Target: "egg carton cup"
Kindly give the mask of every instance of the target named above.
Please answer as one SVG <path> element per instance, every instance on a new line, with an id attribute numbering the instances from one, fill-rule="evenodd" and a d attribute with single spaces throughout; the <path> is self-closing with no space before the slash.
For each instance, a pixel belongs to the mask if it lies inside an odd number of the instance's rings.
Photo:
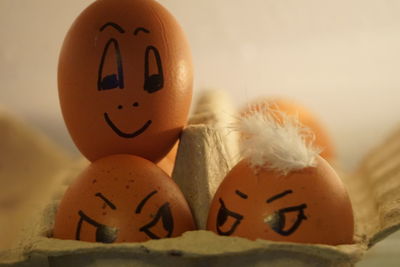
<path id="1" fill-rule="evenodd" d="M 52 185 L 46 201 L 26 221 L 30 221 L 21 233 L 17 245 L 11 249 L 0 252 L 0 266 L 138 266 L 243 266 L 247 265 L 256 266 L 270 265 L 275 266 L 353 266 L 369 248 L 400 228 L 400 129 L 366 157 L 355 174 L 341 175 L 347 187 L 352 200 L 355 217 L 355 243 L 335 246 L 314 244 L 307 244 L 261 240 L 252 241 L 244 238 L 219 236 L 207 230 L 188 231 L 179 237 L 136 243 L 127 243 L 107 244 L 55 239 L 51 237 L 55 214 L 59 203 L 67 187 L 88 163 L 83 160 L 75 161 L 49 176 Z M 178 151 L 173 177 L 182 190 L 190 205 L 196 221 L 200 229 L 205 228 L 209 205 L 219 184 L 228 172 L 238 160 L 238 137 L 228 126 L 236 117 L 229 98 L 221 92 L 209 91 L 200 98 L 188 125 L 183 132 Z"/>

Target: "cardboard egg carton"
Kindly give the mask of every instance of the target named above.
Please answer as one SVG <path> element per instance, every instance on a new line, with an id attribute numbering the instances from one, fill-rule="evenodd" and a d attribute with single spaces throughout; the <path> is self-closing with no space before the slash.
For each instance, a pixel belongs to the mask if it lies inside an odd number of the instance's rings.
<path id="1" fill-rule="evenodd" d="M 141 243 L 129 243 L 107 244 L 53 239 L 51 235 L 56 210 L 64 191 L 77 175 L 88 163 L 84 160 L 69 162 L 68 166 L 47 174 L 50 186 L 46 201 L 31 215 L 25 221 L 29 222 L 21 233 L 17 245 L 11 249 L 0 252 L 0 266 L 30 266 L 34 264 L 42 266 L 157 266 L 225 266 L 265 265 L 278 266 L 351 266 L 361 259 L 368 248 L 400 228 L 400 129 L 366 157 L 356 174 L 342 175 L 353 203 L 356 224 L 355 243 L 336 246 L 267 241 L 263 240 L 251 241 L 243 238 L 219 236 L 209 231 L 201 230 L 186 232 L 181 237 L 149 241 Z M 211 200 L 220 182 L 238 160 L 237 144 L 237 136 L 228 126 L 235 119 L 235 112 L 228 97 L 220 92 L 211 91 L 200 97 L 188 126 L 183 132 L 177 156 L 173 177 L 184 193 L 192 209 L 196 221 L 200 229 L 204 229 Z M 50 155 L 41 155 L 43 162 L 51 158 Z M 42 174 L 39 170 L 36 175 Z"/>

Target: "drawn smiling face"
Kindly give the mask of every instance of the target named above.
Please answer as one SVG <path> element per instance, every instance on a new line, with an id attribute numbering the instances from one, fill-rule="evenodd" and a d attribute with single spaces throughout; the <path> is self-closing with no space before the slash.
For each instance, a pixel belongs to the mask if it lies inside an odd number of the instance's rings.
<path id="1" fill-rule="evenodd" d="M 320 165 L 316 168 L 309 168 L 294 172 L 284 176 L 274 172 L 263 169 L 254 172 L 245 159 L 236 165 L 226 177 L 218 189 L 211 204 L 207 225 L 207 229 L 224 236 L 239 236 L 254 240 L 259 239 L 308 243 L 318 243 L 335 245 L 353 243 L 353 218 L 349 199 L 342 186 L 340 180 L 335 173 L 324 160 L 319 159 Z M 338 187 L 342 188 L 338 192 Z"/>
<path id="2" fill-rule="evenodd" d="M 178 236 L 186 231 L 195 229 L 193 219 L 189 208 L 182 194 L 174 182 L 164 172 L 151 162 L 135 156 L 123 155 L 114 155 L 94 162 L 78 177 L 76 181 L 66 192 L 57 212 L 53 234 L 56 238 L 108 243 L 121 242 L 139 242 L 151 239 L 157 239 Z"/>
<path id="3" fill-rule="evenodd" d="M 86 9 L 77 19 L 66 36 L 60 56 L 58 76 L 60 101 L 64 118 L 70 133 L 76 145 L 87 158 L 92 161 L 111 154 L 135 154 L 156 162 L 165 156 L 177 140 L 186 121 L 191 100 L 192 86 L 192 72 L 190 51 L 183 33 L 175 19 L 161 6 L 153 0 L 123 0 L 119 1 L 107 0 L 98 0 Z"/>
<path id="4" fill-rule="evenodd" d="M 98 82 L 97 86 L 99 91 L 115 89 L 124 89 L 125 85 L 121 52 L 119 46 L 117 39 L 111 38 L 106 44 L 101 58 L 98 75 Z M 163 89 L 164 83 L 164 79 L 161 56 L 157 48 L 150 45 L 145 50 L 143 74 L 144 72 L 144 79 L 143 90 L 151 94 Z M 148 127 L 152 124 L 152 120 L 147 120 L 142 127 L 132 132 L 125 132 L 115 125 L 106 111 L 104 114 L 104 119 L 108 126 L 119 136 L 123 138 L 133 138 L 141 134 L 146 131 Z M 100 28 L 100 33 L 109 28 L 124 35 L 125 31 L 121 26 L 113 22 L 108 22 Z M 114 70 L 111 67 L 111 74 L 106 74 L 105 70 L 107 66 L 106 61 L 107 57 L 114 53 L 110 56 L 115 59 L 115 62 L 111 61 L 109 64 L 115 63 L 116 66 Z M 138 27 L 133 32 L 134 37 L 140 34 L 151 34 L 150 30 L 143 27 Z M 151 70 L 151 63 L 155 64 L 155 71 L 153 74 Z M 135 102 L 131 105 L 134 107 L 139 107 L 139 102 Z M 118 105 L 118 109 L 123 109 L 123 105 Z"/>

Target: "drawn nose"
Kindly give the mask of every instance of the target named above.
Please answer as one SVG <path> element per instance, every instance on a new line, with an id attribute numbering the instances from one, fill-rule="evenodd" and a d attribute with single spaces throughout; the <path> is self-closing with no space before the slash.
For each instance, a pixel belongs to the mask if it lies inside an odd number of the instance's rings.
<path id="1" fill-rule="evenodd" d="M 131 105 L 134 107 L 139 107 L 139 103 L 137 102 L 135 102 Z M 123 109 L 123 105 L 119 105 L 118 104 L 117 109 L 122 110 Z"/>

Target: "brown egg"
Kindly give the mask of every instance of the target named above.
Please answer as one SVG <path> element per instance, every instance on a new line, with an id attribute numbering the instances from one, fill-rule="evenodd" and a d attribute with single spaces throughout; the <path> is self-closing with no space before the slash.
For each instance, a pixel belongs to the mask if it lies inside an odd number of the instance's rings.
<path id="1" fill-rule="evenodd" d="M 242 116 L 245 116 L 252 112 L 257 111 L 263 110 L 267 111 L 269 107 L 276 108 L 285 113 L 291 115 L 298 116 L 298 120 L 305 126 L 310 128 L 315 135 L 314 145 L 322 149 L 321 156 L 329 161 L 333 161 L 335 158 L 335 151 L 333 143 L 329 135 L 326 130 L 313 113 L 303 106 L 293 101 L 286 99 L 265 99 L 260 101 L 256 101 L 245 108 L 241 112 Z"/>
<path id="2" fill-rule="evenodd" d="M 180 25 L 169 12 L 154 0 L 97 0 L 85 10 L 81 14 L 73 24 L 66 37 L 60 54 L 58 73 L 59 96 L 63 115 L 68 129 L 79 150 L 91 161 L 113 154 L 134 154 L 156 162 L 163 158 L 176 142 L 187 119 L 192 93 L 192 62 L 188 44 Z"/>
<path id="3" fill-rule="evenodd" d="M 195 224 L 189 207 L 183 195 L 178 187 L 168 175 L 153 163 L 140 157 L 129 155 L 113 155 L 94 162 L 85 170 L 81 174 L 66 192 L 58 208 L 53 233 L 54 238 L 110 243 L 119 242 L 138 242 L 155 239 L 180 236 L 183 232 L 195 229 Z"/>
<path id="4" fill-rule="evenodd" d="M 353 233 L 354 223 L 351 203 L 345 188 L 336 173 L 324 159 L 318 156 L 316 159 L 317 165 L 297 171 L 293 171 L 286 175 L 263 168 L 255 170 L 248 164 L 247 160 L 243 160 L 236 165 L 225 178 L 216 193 L 210 209 L 207 228 L 221 235 L 243 237 L 254 240 L 259 239 L 308 243 L 316 243 L 333 245 L 353 243 Z"/>
<path id="5" fill-rule="evenodd" d="M 172 176 L 173 171 L 175 164 L 177 153 L 179 142 L 177 142 L 167 155 L 160 161 L 157 164 L 157 166 L 161 168 L 163 170 L 170 176 Z"/>

